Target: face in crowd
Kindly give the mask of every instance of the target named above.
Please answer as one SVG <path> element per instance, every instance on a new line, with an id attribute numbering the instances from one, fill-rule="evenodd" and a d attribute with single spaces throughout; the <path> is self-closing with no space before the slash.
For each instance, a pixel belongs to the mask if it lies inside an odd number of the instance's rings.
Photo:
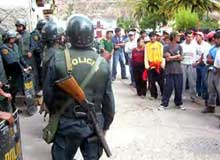
<path id="1" fill-rule="evenodd" d="M 9 38 L 9 43 L 11 44 L 15 43 L 16 39 L 17 38 Z"/>
<path id="2" fill-rule="evenodd" d="M 214 37 L 215 39 L 216 46 L 220 46 L 220 32 L 216 32 L 218 33 L 215 33 Z"/>
<path id="3" fill-rule="evenodd" d="M 16 25 L 16 28 L 17 32 L 21 32 L 25 30 L 23 29 L 25 29 L 23 25 Z"/>
<path id="4" fill-rule="evenodd" d="M 191 43 L 191 42 L 193 39 L 193 34 L 191 32 L 187 32 L 185 36 L 186 43 Z"/>
<path id="5" fill-rule="evenodd" d="M 157 36 L 155 35 L 151 35 L 150 38 L 151 42 L 156 42 L 157 40 Z"/>
<path id="6" fill-rule="evenodd" d="M 121 29 L 120 28 L 116 28 L 115 31 L 115 35 L 118 37 L 122 36 L 121 35 Z"/>
<path id="7" fill-rule="evenodd" d="M 181 39 L 181 36 L 180 35 L 176 35 L 175 39 L 177 43 L 179 43 Z"/>
<path id="8" fill-rule="evenodd" d="M 196 41 L 199 43 L 201 43 L 203 39 L 203 37 L 199 34 L 197 34 L 196 37 Z"/>
<path id="9" fill-rule="evenodd" d="M 143 40 L 146 36 L 147 38 L 147 34 L 148 33 L 145 32 L 141 33 L 141 37 Z"/>
<path id="10" fill-rule="evenodd" d="M 143 38 L 139 38 L 137 41 L 137 45 L 139 48 L 143 48 L 145 45 L 144 39 Z"/>
<path id="11" fill-rule="evenodd" d="M 156 39 L 159 43 L 161 40 L 161 35 L 157 34 L 156 37 Z"/>
<path id="12" fill-rule="evenodd" d="M 112 32 L 111 31 L 107 31 L 106 33 L 106 37 L 107 39 L 111 39 L 112 37 Z"/>
<path id="13" fill-rule="evenodd" d="M 129 40 L 132 41 L 135 39 L 134 33 L 131 34 L 130 32 L 129 36 Z"/>

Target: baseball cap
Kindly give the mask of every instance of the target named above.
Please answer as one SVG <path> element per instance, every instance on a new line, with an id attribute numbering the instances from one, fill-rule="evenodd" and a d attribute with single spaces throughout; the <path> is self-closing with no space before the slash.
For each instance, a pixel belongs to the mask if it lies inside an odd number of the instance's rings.
<path id="1" fill-rule="evenodd" d="M 207 38 L 210 39 L 214 37 L 215 31 L 212 31 L 207 34 Z"/>
<path id="2" fill-rule="evenodd" d="M 203 39 L 204 38 L 204 34 L 201 32 L 196 32 L 196 35 L 200 35 Z"/>
<path id="3" fill-rule="evenodd" d="M 157 37 L 158 36 L 162 36 L 161 32 L 156 32 Z"/>
<path id="4" fill-rule="evenodd" d="M 131 30 L 128 34 L 130 37 L 130 35 L 134 35 L 136 34 L 132 31 Z"/>

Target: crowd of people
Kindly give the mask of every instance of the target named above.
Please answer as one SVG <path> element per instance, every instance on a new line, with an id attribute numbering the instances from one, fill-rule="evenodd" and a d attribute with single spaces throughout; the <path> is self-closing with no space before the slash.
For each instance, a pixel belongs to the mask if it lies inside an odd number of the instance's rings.
<path id="1" fill-rule="evenodd" d="M 114 118 L 115 108 L 114 97 L 111 84 L 115 81 L 117 77 L 118 63 L 120 63 L 121 75 L 121 79 L 128 79 L 128 74 L 126 68 L 127 64 L 129 67 L 130 86 L 136 88 L 138 96 L 145 97 L 148 89 L 150 93 L 150 100 L 154 100 L 161 97 L 161 103 L 157 110 L 164 110 L 169 107 L 170 98 L 174 89 L 174 103 L 178 109 L 185 110 L 183 103 L 183 97 L 189 95 L 192 102 L 196 103 L 200 97 L 204 100 L 204 107 L 203 113 L 215 113 L 215 107 L 219 104 L 220 87 L 219 83 L 220 73 L 220 31 L 217 30 L 207 33 L 200 31 L 191 30 L 184 32 L 153 32 L 147 33 L 144 29 L 139 33 L 137 29 L 131 29 L 123 35 L 121 29 L 117 28 L 113 31 L 109 29 L 106 33 L 106 37 L 101 39 L 98 43 L 94 39 L 94 27 L 90 19 L 81 15 L 75 15 L 69 19 L 67 28 L 62 28 L 59 24 L 49 20 L 42 20 L 38 21 L 36 28 L 33 32 L 29 33 L 26 29 L 26 21 L 23 19 L 18 19 L 15 24 L 16 31 L 10 30 L 3 34 L 2 41 L 0 48 L 0 111 L 8 112 L 12 112 L 16 110 L 16 106 L 15 101 L 17 93 L 24 90 L 23 74 L 31 71 L 34 76 L 34 90 L 41 97 L 43 88 L 43 93 L 44 101 L 50 115 L 49 125 L 44 129 L 46 143 L 54 142 L 52 149 L 52 153 L 53 159 L 65 159 L 65 157 L 73 158 L 79 146 L 84 157 L 96 157 L 97 160 L 102 154 L 103 147 L 97 138 L 95 140 L 89 141 L 94 135 L 98 125 L 92 127 L 91 121 L 87 115 L 90 108 L 82 108 L 88 105 L 94 107 L 92 111 L 97 113 L 97 120 L 102 130 L 98 136 L 104 137 Z M 76 98 L 72 98 L 57 85 L 61 80 L 65 80 L 66 76 L 74 78 L 80 84 L 87 98 L 91 103 L 84 99 L 78 102 Z M 97 52 L 106 59 L 105 60 L 98 55 Z M 187 89 L 189 90 L 189 94 L 185 94 Z M 67 86 L 76 86 L 76 83 Z M 80 117 L 77 117 L 78 113 L 80 113 Z M 93 74 L 87 71 L 93 71 Z M 76 82 L 73 80 L 67 82 Z"/>
<path id="2" fill-rule="evenodd" d="M 205 108 L 201 113 L 211 113 L 215 112 L 215 108 L 218 103 L 218 97 L 220 93 L 220 89 L 218 83 L 220 63 L 218 56 L 220 56 L 218 49 L 220 45 L 220 31 L 208 31 L 192 30 L 176 32 L 176 31 L 169 33 L 165 31 L 161 32 L 152 32 L 148 33 L 144 30 L 138 32 L 138 29 L 132 29 L 123 36 L 120 28 L 116 28 L 114 32 L 110 31 L 106 31 L 106 38 L 100 40 L 100 45 L 98 49 L 100 50 L 102 55 L 104 56 L 112 67 L 112 81 L 115 81 L 117 73 L 117 65 L 120 61 L 121 73 L 121 79 L 128 79 L 125 67 L 126 63 L 129 67 L 130 79 L 130 85 L 136 88 L 138 96 L 145 96 L 148 89 L 150 93 L 150 99 L 153 100 L 161 96 L 161 105 L 157 108 L 160 110 L 166 109 L 169 105 L 169 101 L 174 89 L 174 102 L 177 108 L 184 110 L 183 101 L 183 97 L 189 95 L 192 102 L 197 103 L 199 99 L 203 99 Z M 186 89 L 189 89 L 189 94 L 186 94 Z"/>
<path id="3" fill-rule="evenodd" d="M 165 31 L 161 32 L 152 32 L 148 33 L 144 30 L 139 31 L 134 28 L 122 35 L 122 29 L 117 27 L 114 31 L 110 30 L 106 30 L 106 36 L 99 41 L 97 50 L 107 61 L 112 68 L 111 73 L 112 81 L 116 81 L 118 61 L 120 64 L 122 79 L 128 79 L 126 71 L 126 65 L 129 65 L 130 85 L 136 88 L 138 96 L 145 96 L 149 89 L 151 101 L 161 96 L 161 104 L 158 109 L 163 110 L 168 107 L 170 98 L 174 89 L 175 96 L 174 101 L 175 105 L 180 109 L 185 110 L 183 106 L 183 100 L 187 88 L 189 91 L 190 99 L 196 103 L 200 97 L 204 100 L 205 109 L 201 112 L 206 113 L 211 113 L 215 112 L 215 108 L 218 103 L 218 97 L 220 90 L 218 82 L 220 63 L 218 57 L 218 48 L 220 45 L 220 31 L 203 32 L 201 31 L 189 30 L 185 32 L 173 32 L 169 33 Z M 0 92 L 2 96 L 1 100 L 2 106 L 10 106 L 7 99 L 12 100 L 12 106 L 0 110 L 7 111 L 12 111 L 15 107 L 15 97 L 18 91 L 22 91 L 23 84 L 22 73 L 32 69 L 34 75 L 35 89 L 38 94 L 42 95 L 41 91 L 42 87 L 44 72 L 42 66 L 47 66 L 47 62 L 51 58 L 50 55 L 45 55 L 43 61 L 43 50 L 44 46 L 41 33 L 43 27 L 46 23 L 46 20 L 40 20 L 37 25 L 35 30 L 30 34 L 26 29 L 26 22 L 22 19 L 18 19 L 15 24 L 16 31 L 10 30 L 3 35 L 2 42 L 0 49 L 1 53 L 1 90 Z M 10 90 L 6 88 L 8 83 L 10 86 Z M 47 39 L 51 35 L 45 35 Z M 49 38 L 48 42 L 54 40 Z M 64 36 L 64 29 L 62 33 Z"/>

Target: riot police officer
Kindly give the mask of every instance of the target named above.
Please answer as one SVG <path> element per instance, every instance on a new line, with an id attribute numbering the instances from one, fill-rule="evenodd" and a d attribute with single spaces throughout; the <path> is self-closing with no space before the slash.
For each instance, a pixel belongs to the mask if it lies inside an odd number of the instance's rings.
<path id="1" fill-rule="evenodd" d="M 20 53 L 18 47 L 15 42 L 16 41 L 17 33 L 13 31 L 8 31 L 4 36 L 4 43 L 0 48 L 0 53 L 2 57 L 3 62 L 7 78 L 9 80 L 10 88 L 10 92 L 12 95 L 13 99 L 12 100 L 12 105 L 14 110 L 15 108 L 15 97 L 18 91 L 21 91 L 23 86 L 22 81 L 22 73 L 23 71 L 27 72 L 32 67 L 28 67 L 28 66 Z"/>
<path id="2" fill-rule="evenodd" d="M 61 115 L 59 122 L 59 126 L 54 137 L 53 141 L 52 154 L 53 160 L 59 160 L 63 159 L 68 160 L 72 160 L 78 148 L 80 148 L 82 154 L 85 160 L 97 160 L 101 157 L 103 148 L 98 139 L 88 140 L 90 137 L 94 135 L 94 129 L 89 120 L 85 118 L 77 118 L 76 114 L 77 102 L 58 88 L 56 87 L 55 82 L 69 73 L 75 78 L 80 85 L 86 78 L 89 70 L 91 70 L 99 56 L 91 47 L 94 39 L 94 30 L 92 22 L 87 17 L 79 15 L 76 15 L 69 19 L 69 20 L 66 32 L 71 44 L 71 48 L 68 50 L 71 64 L 66 61 L 65 56 L 67 52 L 63 53 L 56 53 L 50 60 L 46 75 L 44 89 L 43 88 L 45 104 L 46 103 L 51 114 L 55 113 L 69 101 L 67 108 Z M 88 83 L 84 89 L 86 96 L 89 101 L 94 103 L 95 111 L 100 126 L 105 133 L 109 128 L 113 120 L 115 106 L 111 83 L 110 68 L 106 61 L 102 58 L 102 60 L 99 66 L 99 68 Z M 66 68 L 67 64 L 72 65 L 72 70 L 68 72 Z"/>
<path id="3" fill-rule="evenodd" d="M 30 34 L 26 29 L 26 25 L 27 27 L 26 21 L 23 19 L 17 19 L 16 24 L 15 22 L 16 30 L 18 33 L 18 40 L 17 44 L 22 55 L 25 61 L 30 65 L 32 61 L 32 53 L 30 51 Z"/>
<path id="4" fill-rule="evenodd" d="M 12 97 L 10 93 L 8 93 L 9 89 L 8 82 L 5 72 L 2 60 L 2 57 L 0 53 L 0 111 L 7 112 L 12 112 L 13 110 L 11 104 Z"/>
<path id="5" fill-rule="evenodd" d="M 23 57 L 23 58 L 28 65 L 32 67 L 33 71 L 31 74 L 33 74 L 34 80 L 33 78 L 35 90 L 37 90 L 37 78 L 36 80 L 37 74 L 37 67 L 36 60 L 35 60 L 33 55 L 31 51 L 31 43 L 30 45 L 31 40 L 30 33 L 26 30 L 27 24 L 25 19 L 17 19 L 16 23 L 15 24 L 18 34 L 17 39 L 17 44 L 20 52 Z"/>
<path id="6" fill-rule="evenodd" d="M 65 32 L 64 28 L 58 23 L 52 22 L 48 22 L 42 29 L 42 42 L 44 43 L 45 47 L 43 58 L 43 81 L 46 74 L 48 63 L 52 57 L 53 57 L 55 53 L 63 52 L 65 48 L 65 35 L 64 37 Z"/>
<path id="7" fill-rule="evenodd" d="M 43 27 L 47 22 L 46 20 L 42 19 L 40 20 L 39 20 L 34 31 L 32 33 L 31 31 L 30 48 L 31 53 L 33 53 L 33 58 L 35 61 L 36 65 L 36 69 L 37 73 L 35 78 L 36 80 L 36 90 L 39 91 L 42 87 L 42 68 L 41 63 L 42 65 L 43 50 L 44 46 L 42 40 L 42 36 L 41 31 Z"/>

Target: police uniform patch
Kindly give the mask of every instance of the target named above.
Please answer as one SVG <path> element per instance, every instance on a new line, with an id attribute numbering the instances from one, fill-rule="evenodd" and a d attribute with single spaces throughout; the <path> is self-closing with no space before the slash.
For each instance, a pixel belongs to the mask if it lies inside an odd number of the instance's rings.
<path id="1" fill-rule="evenodd" d="M 39 40 L 37 39 L 39 39 L 37 35 L 35 37 L 34 35 L 34 40 L 37 41 Z"/>
<path id="2" fill-rule="evenodd" d="M 6 55 L 10 52 L 6 49 L 3 49 L 2 51 L 3 55 Z"/>

